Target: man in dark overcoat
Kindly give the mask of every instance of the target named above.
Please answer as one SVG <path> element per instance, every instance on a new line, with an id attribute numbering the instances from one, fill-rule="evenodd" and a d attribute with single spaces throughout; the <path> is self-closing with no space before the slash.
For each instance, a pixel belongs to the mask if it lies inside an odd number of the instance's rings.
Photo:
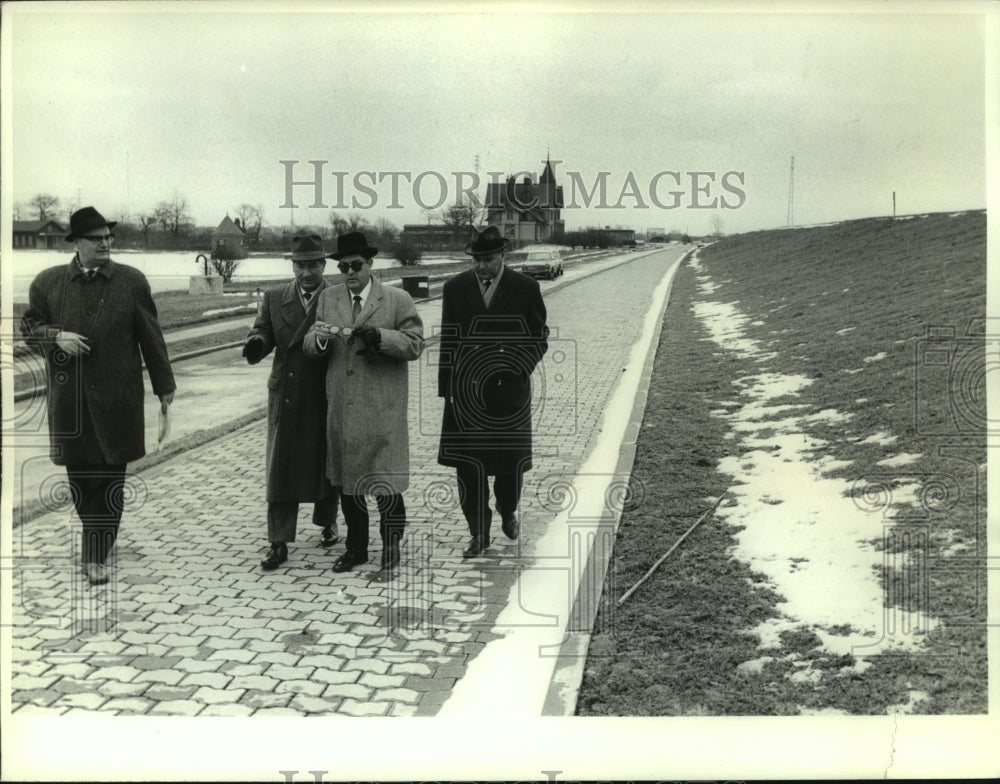
<path id="1" fill-rule="evenodd" d="M 69 264 L 43 270 L 33 281 L 29 290 L 29 306 L 22 318 L 21 331 L 27 344 L 40 350 L 46 358 L 48 423 L 52 462 L 66 468 L 75 510 L 83 525 L 81 561 L 84 572 L 92 584 L 108 583 L 107 559 L 116 539 L 123 511 L 126 464 L 145 455 L 142 362 L 146 363 L 154 394 L 159 397 L 163 414 L 172 402 L 176 386 L 148 281 L 138 269 L 110 260 L 114 225 L 91 206 L 72 213 L 67 241 L 75 243 L 76 253 Z"/>
<path id="2" fill-rule="evenodd" d="M 469 558 L 482 554 L 490 544 L 492 513 L 489 504 L 488 476 L 493 476 L 496 505 L 506 537 L 517 540 L 519 528 L 517 513 L 525 473 L 532 465 L 531 374 L 547 350 L 546 308 L 537 281 L 503 264 L 504 253 L 509 243 L 493 225 L 477 233 L 465 252 L 472 256 L 473 268 L 452 277 L 443 288 L 438 395 L 445 399 L 438 458 L 439 464 L 455 467 L 461 507 L 472 538 L 463 556 Z"/>
<path id="3" fill-rule="evenodd" d="M 374 496 L 379 513 L 382 552 L 380 570 L 371 578 L 378 583 L 394 579 L 401 559 L 400 547 L 407 521 L 403 494 L 409 484 L 408 399 L 408 363 L 419 358 L 423 348 L 423 324 L 409 293 L 384 284 L 372 275 L 372 260 L 379 250 L 369 245 L 363 232 L 349 232 L 337 238 L 337 251 L 329 256 L 338 262 L 342 282 L 327 289 L 319 298 L 316 321 L 304 340 L 306 354 L 326 359 L 327 421 L 327 476 L 331 484 L 341 489 L 342 508 L 347 530 L 345 553 L 332 565 L 335 572 L 346 572 L 368 561 L 369 523 L 366 496 Z"/>
<path id="4" fill-rule="evenodd" d="M 313 523 L 321 528 L 321 545 L 328 548 L 338 541 L 336 522 L 338 495 L 325 477 L 326 417 L 325 364 L 306 357 L 303 351 L 303 338 L 316 319 L 316 308 L 320 294 L 329 286 L 324 278 L 326 259 L 321 237 L 316 234 L 294 236 L 291 256 L 294 280 L 266 291 L 256 320 L 244 346 L 243 354 L 251 365 L 258 363 L 273 350 L 275 354 L 268 380 L 268 427 L 266 447 L 266 478 L 267 526 L 270 549 L 261 563 L 264 570 L 273 570 L 288 559 L 287 544 L 295 541 L 299 503 L 313 503 Z"/>

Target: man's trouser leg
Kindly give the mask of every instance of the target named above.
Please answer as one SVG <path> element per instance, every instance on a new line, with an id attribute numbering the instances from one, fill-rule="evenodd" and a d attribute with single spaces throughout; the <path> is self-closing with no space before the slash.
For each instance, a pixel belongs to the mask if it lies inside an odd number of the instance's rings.
<path id="1" fill-rule="evenodd" d="M 380 533 L 383 543 L 393 539 L 398 543 L 402 539 L 406 523 L 406 514 L 405 505 L 401 493 L 391 495 L 379 495 L 375 497 L 380 516 Z"/>
<path id="2" fill-rule="evenodd" d="M 502 519 L 506 520 L 515 515 L 519 504 L 523 486 L 523 471 L 516 469 L 511 471 L 497 474 L 494 480 L 494 492 L 496 500 L 496 507 Z"/>
<path id="3" fill-rule="evenodd" d="M 333 488 L 329 494 L 321 500 L 314 503 L 313 515 L 312 520 L 313 524 L 321 528 L 330 527 L 336 534 L 337 530 L 337 517 L 339 506 L 339 498 L 340 494 L 338 488 Z"/>
<path id="4" fill-rule="evenodd" d="M 75 508 L 83 527 L 81 547 L 82 562 L 105 564 L 116 539 L 122 515 L 125 495 L 124 488 L 126 464 L 112 465 L 105 464 L 89 465 L 78 464 L 66 467 Z"/>
<path id="5" fill-rule="evenodd" d="M 457 468 L 456 473 L 461 507 L 469 527 L 470 535 L 485 541 L 489 541 L 492 517 L 492 513 L 489 506 L 489 490 L 487 478 L 480 465 L 469 465 Z"/>
<path id="6" fill-rule="evenodd" d="M 347 529 L 346 550 L 352 553 L 360 559 L 366 559 L 368 555 L 369 527 L 369 516 L 364 495 L 353 496 L 344 493 L 341 497 L 341 504 Z"/>
<path id="7" fill-rule="evenodd" d="M 290 543 L 295 541 L 296 535 L 298 510 L 299 506 L 298 502 L 268 502 L 267 515 L 268 541 L 272 543 Z"/>

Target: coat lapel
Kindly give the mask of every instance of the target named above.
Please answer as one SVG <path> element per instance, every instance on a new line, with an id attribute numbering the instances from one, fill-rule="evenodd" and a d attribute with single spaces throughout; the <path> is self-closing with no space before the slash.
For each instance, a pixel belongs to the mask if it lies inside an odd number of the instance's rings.
<path id="1" fill-rule="evenodd" d="M 378 309 L 381 305 L 384 294 L 383 291 L 383 284 L 374 278 L 371 279 L 371 289 L 363 307 L 354 326 L 357 327 L 366 323 Z"/>
<path id="2" fill-rule="evenodd" d="M 482 291 L 474 271 L 470 270 L 462 274 L 460 294 L 462 300 L 471 311 L 473 316 L 487 313 L 487 310 L 482 295 Z"/>
<path id="3" fill-rule="evenodd" d="M 328 286 L 325 279 L 323 279 L 313 295 L 308 309 L 303 311 L 294 282 L 291 288 L 291 296 L 299 305 L 298 311 L 303 315 L 293 334 L 290 345 L 294 345 L 301 342 L 309 328 L 315 320 L 315 316 L 320 295 Z M 289 323 L 295 324 L 294 320 Z M 282 304 L 284 310 L 284 300 Z"/>
<path id="4" fill-rule="evenodd" d="M 285 289 L 282 295 L 281 304 L 281 309 L 282 315 L 285 321 L 294 328 L 300 325 L 304 315 L 304 311 L 298 296 L 294 280 Z"/>
<path id="5" fill-rule="evenodd" d="M 515 294 L 517 290 L 517 283 L 512 274 L 510 269 L 505 267 L 501 276 L 487 312 L 503 311 L 505 305 Z"/>

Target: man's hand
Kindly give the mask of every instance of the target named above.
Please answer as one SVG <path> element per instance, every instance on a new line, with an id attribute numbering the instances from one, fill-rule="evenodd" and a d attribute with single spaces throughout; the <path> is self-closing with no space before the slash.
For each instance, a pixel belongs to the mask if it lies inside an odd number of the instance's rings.
<path id="1" fill-rule="evenodd" d="M 260 336 L 254 335 L 244 344 L 242 351 L 242 356 L 246 358 L 249 364 L 255 364 L 262 360 L 264 348 L 264 340 Z"/>
<path id="2" fill-rule="evenodd" d="M 376 328 L 369 325 L 365 325 L 355 329 L 352 335 L 352 340 L 355 339 L 359 341 L 363 344 L 363 348 L 357 352 L 359 354 L 367 352 L 373 353 L 379 350 L 381 343 L 380 331 Z"/>
<path id="3" fill-rule="evenodd" d="M 172 403 L 174 399 L 174 393 L 173 391 L 160 395 L 159 398 L 161 402 L 161 410 L 165 413 L 168 408 Z"/>
<path id="4" fill-rule="evenodd" d="M 91 352 L 86 337 L 77 333 L 68 331 L 60 331 L 55 338 L 56 345 L 69 356 L 87 355 Z"/>

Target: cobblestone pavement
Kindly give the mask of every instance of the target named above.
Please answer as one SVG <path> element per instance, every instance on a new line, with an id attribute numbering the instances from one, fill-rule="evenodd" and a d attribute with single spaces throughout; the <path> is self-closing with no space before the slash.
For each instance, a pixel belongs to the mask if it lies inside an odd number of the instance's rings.
<path id="1" fill-rule="evenodd" d="M 458 506 L 453 473 L 435 463 L 441 408 L 436 392 L 436 349 L 432 345 L 410 370 L 411 485 L 405 496 L 410 520 L 399 578 L 387 585 L 369 582 L 379 560 L 377 531 L 373 538 L 372 562 L 347 574 L 333 574 L 329 568 L 343 547 L 321 548 L 306 505 L 300 512 L 299 541 L 290 546 L 290 560 L 276 572 L 263 573 L 258 564 L 265 550 L 263 466 L 265 427 L 261 421 L 128 478 L 126 512 L 116 550 L 113 582 L 99 588 L 86 585 L 77 565 L 78 530 L 67 498 L 54 491 L 50 502 L 59 507 L 14 530 L 11 565 L 13 588 L 11 708 L 16 714 L 128 714 L 221 716 L 338 714 L 354 716 L 428 716 L 436 713 L 475 656 L 502 632 L 493 623 L 522 571 L 533 568 L 532 543 L 541 536 L 562 490 L 592 449 L 605 405 L 612 394 L 655 288 L 679 252 L 672 250 L 646 255 L 568 286 L 546 297 L 553 340 L 535 379 L 535 469 L 528 474 L 521 509 L 522 539 L 510 543 L 498 530 L 488 557 L 462 561 L 468 531 Z"/>

